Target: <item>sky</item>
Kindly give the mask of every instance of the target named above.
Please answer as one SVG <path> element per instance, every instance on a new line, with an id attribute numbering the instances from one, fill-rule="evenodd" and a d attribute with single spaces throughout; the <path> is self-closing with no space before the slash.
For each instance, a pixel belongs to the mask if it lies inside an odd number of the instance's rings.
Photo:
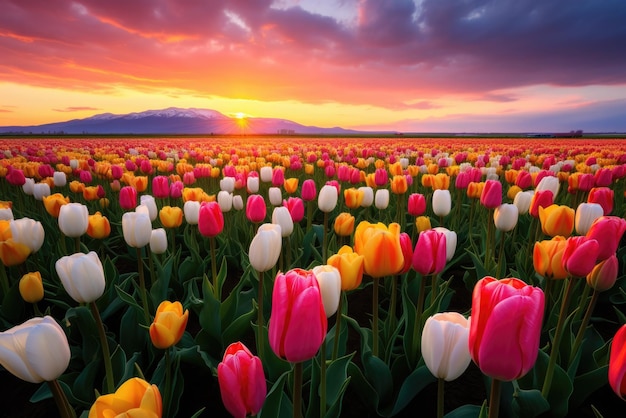
<path id="1" fill-rule="evenodd" d="M 582 129 L 586 132 L 626 132 L 626 0 L 613 0 L 106 0 L 0 0 L 0 126 L 25 126 L 83 118 L 102 113 L 122 114 L 170 107 L 214 109 L 232 117 L 240 112 L 250 117 L 278 117 L 313 126 L 412 132 L 558 132 Z"/>

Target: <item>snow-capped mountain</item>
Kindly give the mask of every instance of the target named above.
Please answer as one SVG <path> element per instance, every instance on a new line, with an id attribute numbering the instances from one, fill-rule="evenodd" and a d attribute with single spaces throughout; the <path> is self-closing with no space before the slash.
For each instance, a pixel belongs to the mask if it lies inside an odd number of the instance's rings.
<path id="1" fill-rule="evenodd" d="M 124 114 L 103 113 L 86 118 L 34 126 L 14 126 L 0 127 L 0 133 L 45 134 L 176 134 L 212 134 L 216 135 L 241 134 L 351 134 L 359 132 L 336 127 L 328 128 L 302 125 L 289 120 L 274 118 L 248 118 L 242 119 L 229 117 L 215 110 L 194 108 L 181 108 L 171 107 L 166 109 L 154 110 Z"/>

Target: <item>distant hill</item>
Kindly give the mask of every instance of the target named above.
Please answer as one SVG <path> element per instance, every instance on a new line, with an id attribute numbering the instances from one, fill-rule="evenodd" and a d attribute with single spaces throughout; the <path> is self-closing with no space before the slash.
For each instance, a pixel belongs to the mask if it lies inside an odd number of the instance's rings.
<path id="1" fill-rule="evenodd" d="M 86 118 L 33 126 L 8 126 L 0 127 L 0 134 L 106 134 L 213 134 L 217 135 L 240 134 L 357 134 L 361 132 L 338 127 L 326 128 L 312 126 L 305 126 L 289 120 L 274 118 L 237 118 L 229 117 L 217 111 L 208 109 L 170 107 L 166 109 L 122 114 L 103 113 Z"/>

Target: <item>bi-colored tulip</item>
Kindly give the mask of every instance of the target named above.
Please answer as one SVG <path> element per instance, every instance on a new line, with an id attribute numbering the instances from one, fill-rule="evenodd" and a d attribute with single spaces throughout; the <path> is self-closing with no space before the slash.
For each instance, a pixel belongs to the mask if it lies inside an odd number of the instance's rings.
<path id="1" fill-rule="evenodd" d="M 315 356 L 325 338 L 327 331 L 327 321 L 319 285 L 312 271 L 300 269 L 294 269 L 277 275 L 274 284 L 272 298 L 272 307 L 268 330 L 269 342 L 272 349 L 277 356 L 293 363 L 305 361 Z"/>
<path id="2" fill-rule="evenodd" d="M 8 267 L 17 265 L 21 264 L 26 261 L 31 252 L 29 247 L 27 245 L 14 241 L 13 238 L 8 238 L 8 239 L 0 241 L 0 259 L 4 265 Z"/>
<path id="3" fill-rule="evenodd" d="M 29 303 L 34 303 L 38 302 L 44 298 L 44 294 L 43 282 L 40 271 L 30 272 L 23 275 L 19 282 L 19 291 L 21 296 L 23 300 Z"/>
<path id="4" fill-rule="evenodd" d="M 446 245 L 446 235 L 442 232 L 437 231 L 433 229 L 430 229 L 420 233 L 413 253 L 412 262 L 412 268 L 422 275 L 431 275 L 441 273 L 445 267 L 447 250 Z"/>
<path id="5" fill-rule="evenodd" d="M 88 418 L 130 417 L 151 418 L 162 418 L 162 400 L 161 395 L 157 386 L 137 377 L 133 377 L 126 381 L 113 393 L 99 396 L 91 408 L 89 412 Z"/>
<path id="6" fill-rule="evenodd" d="M 58 224 L 60 230 L 65 236 L 73 238 L 79 237 L 86 233 L 90 221 L 88 220 L 89 214 L 87 206 L 80 203 L 70 203 L 62 206 L 59 213 Z"/>
<path id="7" fill-rule="evenodd" d="M 256 223 L 261 223 L 265 219 L 267 212 L 266 204 L 262 196 L 257 194 L 252 194 L 248 196 L 246 206 L 246 216 L 251 222 Z"/>
<path id="8" fill-rule="evenodd" d="M 532 196 L 530 203 L 529 209 L 528 211 L 532 217 L 537 218 L 539 217 L 539 207 L 547 207 L 553 204 L 553 200 L 554 196 L 550 190 L 544 190 L 542 191 L 536 191 Z"/>
<path id="9" fill-rule="evenodd" d="M 353 290 L 360 286 L 363 277 L 364 269 L 364 257 L 354 252 L 351 246 L 343 245 L 337 253 L 328 258 L 327 263 L 333 266 L 339 270 L 341 278 L 341 289 L 345 291 Z"/>
<path id="10" fill-rule="evenodd" d="M 608 258 L 616 252 L 623 235 L 626 231 L 626 220 L 616 216 L 603 216 L 594 221 L 586 235 L 586 237 L 597 241 L 599 245 L 599 251 L 597 257 L 598 261 L 603 260 Z"/>
<path id="11" fill-rule="evenodd" d="M 488 209 L 494 209 L 501 205 L 502 201 L 502 185 L 500 181 L 496 180 L 486 180 L 485 185 L 482 191 L 480 199 L 481 204 Z"/>
<path id="12" fill-rule="evenodd" d="M 217 368 L 217 374 L 223 405 L 234 418 L 244 418 L 249 415 L 256 415 L 261 409 L 266 398 L 267 390 L 265 376 L 260 358 L 253 355 L 247 347 L 242 342 L 235 342 L 228 346 L 220 363 Z"/>
<path id="13" fill-rule="evenodd" d="M 569 273 L 563 268 L 562 259 L 566 244 L 565 238 L 561 236 L 557 236 L 549 240 L 544 240 L 535 243 L 533 253 L 533 263 L 535 271 L 541 276 L 552 279 L 565 279 Z"/>
<path id="14" fill-rule="evenodd" d="M 167 238 L 167 234 L 164 228 L 152 229 L 149 245 L 151 253 L 156 254 L 162 254 L 166 252 L 168 244 Z"/>
<path id="15" fill-rule="evenodd" d="M 457 242 L 457 236 L 456 232 L 448 229 L 444 227 L 435 227 L 431 229 L 444 234 L 446 238 L 446 262 L 451 261 L 456 252 Z"/>
<path id="16" fill-rule="evenodd" d="M 432 199 L 432 207 L 434 214 L 441 217 L 445 217 L 450 213 L 451 209 L 451 196 L 449 190 L 438 189 L 433 192 Z"/>
<path id="17" fill-rule="evenodd" d="M 95 239 L 102 239 L 107 237 L 110 235 L 111 229 L 110 223 L 107 217 L 103 216 L 99 211 L 94 214 L 88 216 L 88 222 L 87 235 Z"/>
<path id="18" fill-rule="evenodd" d="M 327 264 L 317 266 L 312 269 L 314 275 L 318 282 L 322 298 L 325 313 L 327 318 L 331 317 L 337 311 L 340 297 L 341 295 L 341 288 L 342 282 L 340 273 L 338 269 L 331 265 Z"/>
<path id="19" fill-rule="evenodd" d="M 183 310 L 183 306 L 179 301 L 172 302 L 165 300 L 159 304 L 153 321 L 149 329 L 150 338 L 155 347 L 161 349 L 166 349 L 177 344 L 182 339 L 188 320 L 189 310 Z"/>
<path id="20" fill-rule="evenodd" d="M 518 218 L 518 209 L 516 205 L 504 203 L 497 207 L 494 212 L 494 221 L 495 227 L 499 230 L 503 232 L 507 232 L 513 230 L 517 224 Z"/>
<path id="21" fill-rule="evenodd" d="M 510 278 L 499 280 L 488 276 L 478 281 L 473 290 L 469 340 L 469 348 L 472 359 L 486 376 L 503 381 L 510 381 L 520 378 L 530 371 L 534 365 L 538 355 L 540 338 L 544 309 L 544 295 L 541 289 L 531 286 L 516 278 Z"/>
<path id="22" fill-rule="evenodd" d="M 572 233 L 574 228 L 575 210 L 565 205 L 558 205 L 554 204 L 547 207 L 539 207 L 539 217 L 541 224 L 542 230 L 544 234 L 552 237 L 557 236 L 569 237 Z"/>
<path id="23" fill-rule="evenodd" d="M 622 399 L 626 401 L 626 323 L 618 329 L 611 343 L 611 348 L 609 358 L 608 377 L 609 383 L 614 392 Z"/>
<path id="24" fill-rule="evenodd" d="M 148 214 L 139 212 L 127 212 L 122 215 L 122 226 L 124 241 L 130 246 L 136 248 L 141 248 L 149 244 L 152 229 L 152 225 Z"/>
<path id="25" fill-rule="evenodd" d="M 214 237 L 220 234 L 224 228 L 224 217 L 218 202 L 203 202 L 200 206 L 199 210 L 198 227 L 200 233 L 206 237 Z"/>
<path id="26" fill-rule="evenodd" d="M 597 257 L 600 247 L 598 243 L 595 239 L 590 239 L 585 236 L 575 236 L 567 239 L 565 248 L 562 259 L 562 264 L 564 269 L 573 276 L 580 277 L 584 277 L 591 272 L 596 263 Z"/>
<path id="27" fill-rule="evenodd" d="M 61 206 L 70 203 L 69 197 L 65 197 L 60 193 L 55 193 L 50 195 L 43 198 L 43 203 L 46 210 L 52 217 L 58 218 Z"/>
<path id="28" fill-rule="evenodd" d="M 363 201 L 364 196 L 364 192 L 362 190 L 355 188 L 348 188 L 344 190 L 344 202 L 346 206 L 350 209 L 356 209 L 360 207 Z"/>
<path id="29" fill-rule="evenodd" d="M 603 214 L 606 216 L 610 214 L 613 210 L 614 200 L 614 190 L 607 187 L 595 187 L 590 190 L 589 195 L 587 201 L 589 203 L 596 203 L 601 205 L 603 209 Z"/>
<path id="30" fill-rule="evenodd" d="M 182 225 L 183 217 L 183 211 L 180 207 L 176 206 L 163 206 L 159 212 L 159 218 L 162 224 L 166 228 L 176 228 Z"/>
<path id="31" fill-rule="evenodd" d="M 400 225 L 396 223 L 391 223 L 388 227 L 382 223 L 372 224 L 367 221 L 361 221 L 355 230 L 354 243 L 354 251 L 364 256 L 364 269 L 365 273 L 375 278 L 379 278 L 392 275 L 397 273 L 402 269 L 404 262 L 402 251 L 400 244 Z"/>
<path id="32" fill-rule="evenodd" d="M 59 258 L 55 264 L 56 271 L 66 292 L 78 303 L 89 303 L 98 299 L 104 292 L 106 284 L 104 274 L 103 266 L 98 256 L 95 252 L 92 251 L 86 254 L 82 253 L 77 253 Z"/>
<path id="33" fill-rule="evenodd" d="M 341 212 L 335 219 L 333 227 L 335 232 L 339 236 L 350 236 L 354 232 L 355 226 L 355 217 L 349 213 L 345 212 Z"/>
<path id="34" fill-rule="evenodd" d="M 438 313 L 428 318 L 424 325 L 421 338 L 421 351 L 425 364 L 433 376 L 448 381 L 456 380 L 467 368 L 471 360 L 468 344 L 470 321 L 457 312 L 447 312 L 445 313 Z"/>
<path id="35" fill-rule="evenodd" d="M 10 225 L 11 235 L 14 241 L 25 245 L 29 248 L 31 253 L 37 252 L 43 244 L 45 237 L 45 232 L 43 226 L 40 222 L 30 218 L 21 218 L 10 221 Z"/>
<path id="36" fill-rule="evenodd" d="M 252 240 L 248 251 L 250 264 L 258 272 L 264 272 L 269 270 L 274 267 L 278 260 L 282 249 L 282 240 L 281 227 L 277 224 L 270 223 L 266 224 L 262 224 L 258 229 L 256 234 Z"/>
<path id="37" fill-rule="evenodd" d="M 596 203 L 581 203 L 576 210 L 575 219 L 575 228 L 576 232 L 580 235 L 586 235 L 589 230 L 594 222 L 603 215 L 603 210 L 602 206 Z"/>
<path id="38" fill-rule="evenodd" d="M 619 265 L 618 260 L 615 254 L 597 264 L 594 267 L 590 273 L 586 277 L 587 284 L 596 291 L 601 292 L 611 289 L 617 280 Z"/>
<path id="39" fill-rule="evenodd" d="M 32 318 L 21 324 L 0 333 L 0 364 L 12 374 L 22 380 L 32 383 L 38 383 L 55 380 L 64 373 L 69 364 L 71 355 L 68 341 L 64 331 L 54 318 L 50 316 Z"/>

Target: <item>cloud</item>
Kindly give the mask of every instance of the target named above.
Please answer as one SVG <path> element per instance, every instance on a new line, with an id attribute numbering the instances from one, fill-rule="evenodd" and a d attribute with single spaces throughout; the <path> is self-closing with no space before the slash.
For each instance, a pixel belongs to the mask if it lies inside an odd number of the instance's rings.
<path id="1" fill-rule="evenodd" d="M 72 112 L 93 111 L 98 111 L 102 109 L 86 106 L 74 106 L 72 107 L 68 107 L 61 109 L 52 109 L 53 111 L 58 112 L 64 112 L 62 113 L 68 112 Z"/>

